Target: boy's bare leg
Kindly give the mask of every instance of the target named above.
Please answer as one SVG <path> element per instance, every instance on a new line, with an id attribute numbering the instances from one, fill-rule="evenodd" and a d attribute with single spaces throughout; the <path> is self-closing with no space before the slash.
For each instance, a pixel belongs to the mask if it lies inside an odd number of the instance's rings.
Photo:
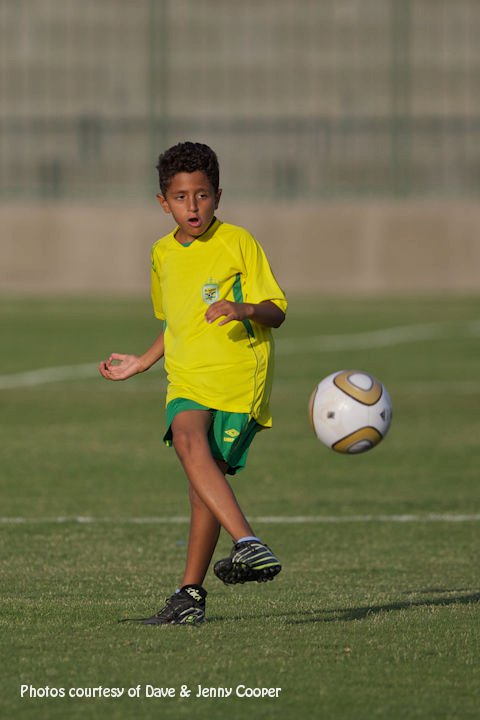
<path id="1" fill-rule="evenodd" d="M 193 489 L 216 520 L 231 536 L 234 541 L 244 536 L 255 535 L 246 519 L 225 476 L 212 456 L 208 441 L 208 433 L 212 420 L 210 412 L 201 410 L 187 410 L 176 415 L 172 423 L 173 442 L 175 449 Z"/>
<path id="2" fill-rule="evenodd" d="M 191 485 L 189 490 L 191 509 L 191 516 L 186 565 L 181 587 L 191 584 L 197 584 L 202 585 L 218 540 L 220 529 L 220 525 Z"/>

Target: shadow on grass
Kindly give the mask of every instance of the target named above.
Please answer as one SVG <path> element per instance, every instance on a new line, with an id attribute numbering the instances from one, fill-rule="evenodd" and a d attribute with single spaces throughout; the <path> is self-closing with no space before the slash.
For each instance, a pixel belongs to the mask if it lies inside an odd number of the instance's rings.
<path id="1" fill-rule="evenodd" d="M 292 625 L 299 625 L 313 623 L 347 622 L 367 619 L 372 616 L 379 614 L 424 607 L 446 607 L 454 605 L 468 605 L 480 602 L 480 592 L 473 592 L 465 590 L 452 590 L 431 588 L 423 592 L 438 593 L 439 597 L 433 597 L 400 601 L 396 602 L 352 608 L 314 609 L 310 611 L 302 610 L 288 612 L 268 613 L 253 616 L 245 615 L 209 615 L 207 624 L 222 622 L 235 622 L 256 619 L 287 618 L 286 623 Z M 135 617 L 131 618 L 121 618 L 117 622 L 139 624 L 143 618 Z M 297 616 L 297 619 L 289 619 L 293 616 Z M 167 624 L 160 627 L 172 627 Z M 299 619 L 299 615 L 305 616 Z"/>
<path id="2" fill-rule="evenodd" d="M 307 618 L 288 621 L 292 624 L 317 623 L 338 622 L 345 622 L 365 619 L 371 616 L 382 613 L 387 613 L 421 607 L 445 607 L 453 605 L 467 605 L 480 602 L 480 591 L 463 595 L 453 594 L 436 597 L 414 600 L 408 600 L 376 605 L 353 608 L 345 608 L 326 610 L 322 610 L 320 614 L 313 614 Z M 446 589 L 437 591 L 447 593 Z"/>

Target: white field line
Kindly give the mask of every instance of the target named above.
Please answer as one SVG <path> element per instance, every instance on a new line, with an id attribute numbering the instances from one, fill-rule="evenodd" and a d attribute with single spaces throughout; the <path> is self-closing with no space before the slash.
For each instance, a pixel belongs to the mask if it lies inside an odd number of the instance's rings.
<path id="1" fill-rule="evenodd" d="M 429 380 L 427 381 L 415 381 L 402 384 L 402 390 L 412 394 L 446 393 L 467 394 L 465 395 L 480 393 L 480 381 L 470 381 L 454 380 L 450 381 L 442 380 Z"/>
<path id="2" fill-rule="evenodd" d="M 270 516 L 259 516 L 250 518 L 251 522 L 263 524 L 331 524 L 362 523 L 457 523 L 480 522 L 480 513 L 465 514 L 451 513 L 425 513 L 427 514 L 358 515 L 332 516 L 324 515 Z M 0 517 L 0 525 L 70 524 L 96 524 L 133 525 L 188 524 L 191 519 L 187 516 L 115 517 L 97 516 L 20 517 Z"/>
<path id="3" fill-rule="evenodd" d="M 280 354 L 293 354 L 309 352 L 326 352 L 342 350 L 367 349 L 393 346 L 401 344 L 466 336 L 467 337 L 480 337 L 480 321 L 472 321 L 456 325 L 456 324 L 444 322 L 436 323 L 400 326 L 353 334 L 312 336 L 293 339 L 279 339 L 276 343 L 276 351 Z"/>
<path id="4" fill-rule="evenodd" d="M 276 343 L 276 353 L 280 355 L 288 355 L 302 353 L 316 353 L 367 349 L 392 346 L 408 343 L 462 337 L 480 337 L 480 321 L 472 321 L 459 324 L 445 322 L 400 326 L 372 331 L 350 334 L 311 336 L 295 338 L 280 338 Z M 93 378 L 98 375 L 97 362 L 77 365 L 42 368 L 24 372 L 0 375 L 0 390 L 30 387 L 61 381 Z"/>
<path id="5" fill-rule="evenodd" d="M 93 377 L 98 371 L 98 364 L 90 363 L 86 364 L 43 368 L 30 371 L 12 374 L 0 375 L 0 389 L 11 389 L 36 386 L 48 383 L 70 380 L 89 378 Z"/>

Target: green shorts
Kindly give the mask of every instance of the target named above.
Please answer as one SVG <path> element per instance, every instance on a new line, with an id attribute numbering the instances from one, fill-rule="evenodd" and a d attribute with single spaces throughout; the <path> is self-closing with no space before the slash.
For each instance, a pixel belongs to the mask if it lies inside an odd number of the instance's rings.
<path id="1" fill-rule="evenodd" d="M 233 475 L 245 466 L 250 445 L 255 435 L 263 427 L 246 413 L 233 413 L 209 408 L 192 400 L 181 398 L 177 398 L 168 403 L 166 410 L 166 422 L 167 430 L 163 439 L 167 446 L 172 446 L 173 440 L 171 425 L 174 418 L 178 413 L 187 410 L 206 410 L 211 412 L 213 419 L 208 435 L 209 444 L 214 458 L 225 461 L 228 465 L 228 474 Z"/>

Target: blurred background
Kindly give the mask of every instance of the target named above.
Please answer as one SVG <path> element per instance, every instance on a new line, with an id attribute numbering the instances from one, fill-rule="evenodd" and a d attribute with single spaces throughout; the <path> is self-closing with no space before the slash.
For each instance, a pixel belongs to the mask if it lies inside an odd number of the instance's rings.
<path id="1" fill-rule="evenodd" d="M 264 245 L 282 285 L 289 291 L 346 293 L 470 291 L 480 288 L 479 209 L 480 167 L 480 3 L 471 0 L 262 0 L 0 0 L 0 212 L 1 228 L 0 279 L 3 290 L 26 292 L 148 293 L 149 247 L 172 227 L 156 203 L 157 182 L 155 166 L 159 152 L 179 140 L 191 139 L 209 143 L 219 155 L 224 192 L 220 218 L 247 226 Z"/>

